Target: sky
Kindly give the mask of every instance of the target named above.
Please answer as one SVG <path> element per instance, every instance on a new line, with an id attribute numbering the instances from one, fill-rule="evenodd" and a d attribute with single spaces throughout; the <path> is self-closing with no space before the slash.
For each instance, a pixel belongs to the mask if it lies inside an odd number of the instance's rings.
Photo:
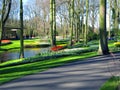
<path id="1" fill-rule="evenodd" d="M 30 1 L 28 0 L 23 0 L 24 5 L 27 1 Z"/>

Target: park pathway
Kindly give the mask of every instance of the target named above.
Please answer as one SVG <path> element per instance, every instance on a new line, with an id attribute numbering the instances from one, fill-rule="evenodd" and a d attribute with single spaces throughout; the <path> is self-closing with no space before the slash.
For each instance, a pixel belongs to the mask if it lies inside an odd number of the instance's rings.
<path id="1" fill-rule="evenodd" d="M 107 79 L 111 77 L 110 73 L 108 71 L 108 63 L 112 58 L 113 57 L 106 55 L 108 56 L 100 56 L 91 58 L 84 61 L 79 61 L 67 64 L 63 66 L 51 69 L 34 75 L 25 76 L 25 77 L 15 80 L 12 81 L 8 83 L 4 84 L 0 86 L 0 90 L 99 90 L 99 89 Z M 117 58 L 120 58 L 120 53 L 118 53 L 116 54 Z"/>

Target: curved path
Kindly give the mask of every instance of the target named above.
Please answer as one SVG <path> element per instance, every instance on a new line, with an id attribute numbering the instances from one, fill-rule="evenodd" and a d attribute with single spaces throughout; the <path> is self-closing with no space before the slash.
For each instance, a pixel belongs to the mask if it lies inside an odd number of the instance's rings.
<path id="1" fill-rule="evenodd" d="M 108 63 L 112 58 L 112 57 L 108 55 L 106 56 L 100 56 L 91 58 L 84 61 L 79 61 L 72 63 L 67 64 L 63 66 L 51 69 L 47 71 L 46 71 L 33 75 L 26 76 L 22 78 L 15 80 L 14 80 L 10 82 L 0 86 L 0 90 L 99 90 L 99 89 L 106 80 L 111 76 L 109 72 L 108 71 Z M 118 53 L 116 54 L 117 58 L 120 58 L 120 53 Z"/>

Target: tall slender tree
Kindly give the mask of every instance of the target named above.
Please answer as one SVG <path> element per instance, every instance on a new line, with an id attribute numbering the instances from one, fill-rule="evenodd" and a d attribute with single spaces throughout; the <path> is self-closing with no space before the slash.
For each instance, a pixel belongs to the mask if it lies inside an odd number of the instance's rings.
<path id="1" fill-rule="evenodd" d="M 50 0 L 50 18 L 51 32 L 51 45 L 54 46 L 56 45 L 56 5 L 55 0 Z"/>
<path id="2" fill-rule="evenodd" d="M 20 53 L 19 58 L 24 58 L 24 43 L 23 30 L 24 26 L 23 25 L 23 4 L 22 0 L 20 0 L 20 28 L 21 26 L 20 33 Z"/>
<path id="3" fill-rule="evenodd" d="M 75 14 L 74 12 L 75 16 L 74 14 L 75 20 L 73 20 L 77 22 L 75 22 L 76 24 L 75 34 L 75 38 L 76 40 L 74 41 L 79 42 L 80 38 L 80 34 L 81 26 L 80 27 L 81 23 L 81 18 L 80 20 L 81 14 L 81 9 L 82 11 L 81 7 L 82 8 L 80 4 L 81 4 L 80 0 L 77 0 L 75 3 L 75 11 L 74 9 Z"/>
<path id="4" fill-rule="evenodd" d="M 73 41 L 72 43 L 73 35 L 73 29 L 74 17 L 74 0 L 71 0 L 70 5 L 71 3 L 70 10 L 70 25 L 71 23 L 70 28 L 70 34 L 71 32 L 70 39 L 70 46 L 72 46 Z"/>
<path id="5" fill-rule="evenodd" d="M 55 47 L 56 43 L 56 0 L 53 0 L 53 34 L 54 32 L 53 39 L 53 44 Z"/>
<path id="6" fill-rule="evenodd" d="M 115 35 L 116 38 L 115 38 L 117 42 L 118 38 L 118 30 L 119 26 L 118 22 L 119 24 L 118 19 L 119 15 L 118 8 L 118 4 L 117 0 L 114 0 L 114 6 L 115 14 L 114 12 L 115 16 L 114 20 L 115 19 L 114 25 Z"/>
<path id="7" fill-rule="evenodd" d="M 50 30 L 51 34 L 50 32 L 51 36 L 51 44 L 53 47 L 53 0 L 50 0 Z"/>
<path id="8" fill-rule="evenodd" d="M 99 18 L 100 16 L 99 21 L 99 30 L 100 34 L 99 32 L 100 36 L 100 40 L 98 53 L 104 55 L 109 54 L 108 44 L 107 40 L 107 36 L 106 25 L 106 0 L 100 0 L 100 14 Z"/>
<path id="9" fill-rule="evenodd" d="M 88 28 L 88 20 L 89 8 L 89 0 L 86 0 L 86 19 L 85 26 L 84 39 L 84 43 L 85 47 L 87 44 L 87 40 Z"/>
<path id="10" fill-rule="evenodd" d="M 83 40 L 84 40 L 84 19 L 85 21 L 84 16 L 84 6 L 85 2 L 83 0 L 82 3 L 83 7 L 82 5 L 81 17 L 81 21 L 82 33 L 81 32 Z"/>
<path id="11" fill-rule="evenodd" d="M 112 2 L 113 1 L 109 0 L 109 22 L 108 33 L 108 37 L 110 40 L 111 36 L 111 12 Z"/>
<path id="12" fill-rule="evenodd" d="M 2 8 L 1 23 L 1 27 L 0 36 L 0 47 L 1 45 L 1 40 L 3 39 L 4 33 L 4 29 L 7 19 L 8 19 L 11 8 L 11 2 L 13 1 L 9 0 L 3 0 L 2 5 L 3 5 Z"/>

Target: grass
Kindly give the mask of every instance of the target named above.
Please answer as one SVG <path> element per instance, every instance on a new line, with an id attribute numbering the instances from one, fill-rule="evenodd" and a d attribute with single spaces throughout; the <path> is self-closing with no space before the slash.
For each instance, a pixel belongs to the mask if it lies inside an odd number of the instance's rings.
<path id="1" fill-rule="evenodd" d="M 118 81 L 120 78 L 120 77 L 113 77 L 111 78 L 106 82 L 104 84 L 101 88 L 100 90 L 118 90 L 116 89 L 119 84 L 120 86 L 120 81 Z"/>
<path id="2" fill-rule="evenodd" d="M 60 40 L 56 42 L 57 45 L 66 44 L 67 45 L 68 44 L 68 40 Z"/>
<path id="3" fill-rule="evenodd" d="M 1 46 L 1 52 L 7 51 L 10 50 L 19 49 L 20 47 L 20 42 L 17 40 L 11 41 L 12 43 L 12 44 Z"/>
<path id="4" fill-rule="evenodd" d="M 11 40 L 12 44 L 1 46 L 0 54 L 1 53 L 5 51 L 13 51 L 20 48 L 20 41 L 18 40 Z M 36 47 L 41 46 L 39 44 L 41 43 L 37 43 L 38 41 L 38 39 L 30 39 L 28 40 L 24 40 L 24 43 L 26 47 L 30 45 L 30 46 L 33 45 L 31 46 Z M 43 46 L 44 46 L 44 45 L 43 44 Z"/>
<path id="5" fill-rule="evenodd" d="M 2 46 L 0 52 L 1 53 L 5 51 L 13 51 L 20 48 L 20 41 L 18 40 L 12 40 L 12 44 Z M 31 47 L 31 45 L 36 47 L 40 46 L 38 45 L 39 43 L 37 42 L 44 42 L 38 39 L 30 39 L 28 40 L 24 40 L 24 44 L 28 46 L 25 47 Z M 68 41 L 64 40 L 60 40 L 62 41 L 57 41 L 57 45 L 62 45 L 60 44 L 67 45 L 68 43 Z M 87 44 L 94 45 L 98 45 L 98 41 L 91 41 Z M 111 47 L 109 48 L 114 47 L 114 42 L 109 42 L 109 47 Z M 79 43 L 78 46 L 76 45 L 72 48 L 79 47 L 81 46 L 81 42 L 79 46 Z M 47 45 L 48 47 L 48 44 Z M 43 44 L 43 46 L 44 46 L 44 45 Z"/>
<path id="6" fill-rule="evenodd" d="M 24 64 L 20 65 L 7 67 L 1 68 L 0 69 L 0 84 L 2 84 L 17 78 L 23 77 L 23 76 L 36 73 L 39 72 L 43 72 L 41 71 L 47 70 L 51 68 L 63 65 L 67 63 L 75 61 L 82 60 L 86 58 L 89 58 L 97 55 L 96 52 L 91 52 L 87 53 L 81 54 L 79 56 L 77 55 L 78 56 L 73 55 L 75 56 L 70 56 L 64 57 L 53 59 L 41 61 L 37 62 Z"/>
<path id="7" fill-rule="evenodd" d="M 38 39 L 27 39 L 29 40 L 24 40 L 25 49 L 26 48 L 32 48 L 36 47 L 34 48 L 39 47 L 46 47 L 51 45 L 47 42 L 50 42 L 48 40 L 46 41 Z M 18 40 L 11 40 L 12 44 L 1 46 L 0 54 L 1 53 L 5 51 L 13 51 L 20 48 L 20 41 Z M 67 44 L 67 41 L 57 41 L 57 45 L 62 45 L 60 44 L 65 45 Z M 40 42 L 45 42 L 43 43 Z M 45 43 L 46 42 L 48 43 Z M 40 45 L 40 43 L 41 43 L 41 44 Z"/>

